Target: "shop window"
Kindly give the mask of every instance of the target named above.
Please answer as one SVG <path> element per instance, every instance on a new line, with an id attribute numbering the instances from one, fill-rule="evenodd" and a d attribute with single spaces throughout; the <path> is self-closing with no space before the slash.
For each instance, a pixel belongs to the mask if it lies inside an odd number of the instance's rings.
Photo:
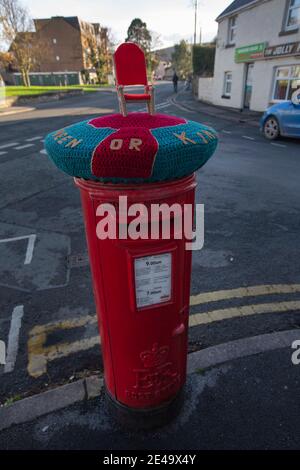
<path id="1" fill-rule="evenodd" d="M 225 98 L 229 98 L 231 97 L 232 83 L 232 72 L 228 72 L 230 71 L 226 72 L 225 73 L 224 80 L 224 84 L 223 97 Z"/>
<path id="2" fill-rule="evenodd" d="M 229 18 L 229 22 L 228 37 L 228 44 L 231 45 L 235 44 L 236 34 L 237 20 L 237 16 L 232 16 L 234 17 Z"/>
<path id="3" fill-rule="evenodd" d="M 290 1 L 287 13 L 286 25 L 286 29 L 289 30 L 297 29 L 300 25 L 300 0 L 290 0 Z"/>
<path id="4" fill-rule="evenodd" d="M 296 90 L 300 88 L 300 66 L 290 66 L 286 67 L 281 67 L 276 69 L 275 78 L 274 90 L 273 95 L 273 100 L 279 101 L 282 100 L 289 100 L 294 92 Z"/>

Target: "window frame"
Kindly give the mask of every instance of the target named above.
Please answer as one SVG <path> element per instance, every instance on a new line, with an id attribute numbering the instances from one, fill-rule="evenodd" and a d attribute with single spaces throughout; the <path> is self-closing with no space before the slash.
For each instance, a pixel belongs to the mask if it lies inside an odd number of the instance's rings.
<path id="1" fill-rule="evenodd" d="M 223 92 L 223 97 L 229 99 L 231 99 L 232 89 L 233 74 L 232 71 L 225 71 L 224 74 Z M 230 84 L 230 93 L 227 92 L 227 86 L 229 82 Z M 231 75 L 231 79 L 228 79 L 228 75 L 230 74 Z"/>
<path id="2" fill-rule="evenodd" d="M 237 26 L 237 15 L 233 15 L 235 16 L 231 16 L 228 21 L 228 31 L 227 44 L 230 45 L 235 45 L 236 34 Z M 232 33 L 234 30 L 234 36 L 232 39 Z M 233 21 L 235 22 L 233 25 Z"/>
<path id="3" fill-rule="evenodd" d="M 288 4 L 286 13 L 285 26 L 285 31 L 289 31 L 298 30 L 300 26 L 300 20 L 298 24 L 294 25 L 288 25 L 289 18 L 290 16 L 290 12 L 293 10 L 299 9 L 300 12 L 300 4 L 298 5 L 292 5 L 292 0 L 288 0 Z"/>
<path id="4" fill-rule="evenodd" d="M 299 64 L 293 64 L 289 65 L 286 65 L 275 67 L 274 74 L 274 81 L 272 93 L 271 102 L 275 103 L 279 103 L 285 101 L 289 101 L 289 97 L 288 99 L 291 83 L 294 80 L 299 80 L 300 82 L 300 73 L 298 77 L 292 73 L 293 68 L 300 67 Z M 286 92 L 285 99 L 281 99 L 275 98 L 275 94 L 277 82 L 281 80 L 289 81 L 288 82 L 288 84 Z M 286 77 L 278 77 L 278 72 L 283 69 L 288 69 L 289 71 L 288 76 Z"/>

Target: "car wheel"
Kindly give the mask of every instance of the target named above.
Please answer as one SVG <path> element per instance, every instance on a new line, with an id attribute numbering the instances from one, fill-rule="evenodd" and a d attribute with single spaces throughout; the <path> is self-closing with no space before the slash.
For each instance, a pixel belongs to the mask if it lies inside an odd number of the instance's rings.
<path id="1" fill-rule="evenodd" d="M 266 138 L 270 140 L 274 140 L 278 138 L 280 134 L 280 130 L 278 120 L 273 116 L 269 116 L 265 122 L 264 127 L 264 134 Z"/>

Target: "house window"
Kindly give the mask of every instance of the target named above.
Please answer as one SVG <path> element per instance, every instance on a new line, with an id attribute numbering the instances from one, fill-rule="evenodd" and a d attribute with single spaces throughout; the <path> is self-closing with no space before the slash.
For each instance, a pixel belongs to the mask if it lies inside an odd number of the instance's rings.
<path id="1" fill-rule="evenodd" d="M 60 59 L 60 57 L 58 56 L 56 56 L 56 60 L 59 61 Z"/>
<path id="2" fill-rule="evenodd" d="M 286 29 L 288 30 L 295 29 L 300 26 L 300 0 L 290 0 L 290 2 L 287 14 L 287 18 Z"/>
<path id="3" fill-rule="evenodd" d="M 56 38 L 53 38 L 53 44 L 56 44 L 57 42 Z"/>
<path id="4" fill-rule="evenodd" d="M 272 99 L 278 101 L 285 100 L 290 100 L 294 91 L 300 88 L 300 66 L 295 65 L 295 66 L 280 67 L 276 69 L 275 76 L 275 81 L 273 95 Z"/>
<path id="5" fill-rule="evenodd" d="M 236 16 L 229 18 L 229 22 L 228 39 L 228 44 L 230 44 L 231 45 L 235 43 L 236 34 L 237 16 Z"/>
<path id="6" fill-rule="evenodd" d="M 227 98 L 229 98 L 231 97 L 232 81 L 232 72 L 225 72 L 224 81 L 224 89 L 223 96 Z"/>

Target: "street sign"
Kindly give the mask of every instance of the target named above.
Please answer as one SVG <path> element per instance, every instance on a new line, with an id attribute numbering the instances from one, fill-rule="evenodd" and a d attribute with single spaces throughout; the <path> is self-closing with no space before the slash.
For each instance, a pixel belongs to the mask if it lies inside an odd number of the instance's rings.
<path id="1" fill-rule="evenodd" d="M 292 43 L 288 43 L 274 46 L 270 47 L 267 47 L 264 52 L 264 57 L 267 58 L 273 58 L 287 56 L 296 55 L 300 55 L 300 42 L 294 42 Z"/>
<path id="2" fill-rule="evenodd" d="M 254 60 L 263 58 L 264 56 L 264 52 L 266 45 L 265 41 L 264 43 L 260 43 L 252 45 L 244 46 L 245 47 L 236 48 L 235 53 L 235 63 L 251 62 Z"/>

